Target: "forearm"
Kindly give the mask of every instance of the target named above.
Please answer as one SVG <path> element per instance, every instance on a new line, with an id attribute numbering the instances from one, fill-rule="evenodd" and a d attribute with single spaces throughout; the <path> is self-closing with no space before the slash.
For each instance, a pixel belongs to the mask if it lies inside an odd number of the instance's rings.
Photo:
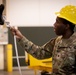
<path id="1" fill-rule="evenodd" d="M 47 47 L 44 46 L 38 46 L 36 45 L 27 39 L 26 37 L 24 37 L 19 41 L 19 43 L 25 51 L 27 51 L 30 54 L 36 58 L 38 58 L 38 59 L 45 59 L 45 58 L 48 58 L 52 56 L 52 48 L 49 49 L 49 45 L 47 45 Z M 49 50 L 48 50 L 49 49 Z"/>

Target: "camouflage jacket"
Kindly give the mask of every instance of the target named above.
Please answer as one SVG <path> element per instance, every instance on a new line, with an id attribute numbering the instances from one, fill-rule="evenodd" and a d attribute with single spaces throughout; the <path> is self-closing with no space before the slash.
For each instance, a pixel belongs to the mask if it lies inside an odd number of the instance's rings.
<path id="1" fill-rule="evenodd" d="M 48 42 L 42 46 L 38 46 L 33 43 L 26 38 L 27 37 L 22 38 L 19 42 L 20 44 L 24 49 L 26 51 L 33 56 L 38 59 L 43 59 L 52 57 L 53 61 L 53 75 L 76 75 L 75 70 L 76 70 L 75 67 L 75 61 L 76 57 L 75 59 L 76 55 L 76 33 L 72 33 L 74 34 L 68 39 L 63 39 L 62 36 L 58 36 L 57 38 L 52 39 Z"/>

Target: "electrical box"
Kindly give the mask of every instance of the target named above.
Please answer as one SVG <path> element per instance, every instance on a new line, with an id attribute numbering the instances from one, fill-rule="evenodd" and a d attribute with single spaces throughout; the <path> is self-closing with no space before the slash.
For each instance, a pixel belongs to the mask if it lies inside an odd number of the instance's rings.
<path id="1" fill-rule="evenodd" d="M 0 45 L 3 45 L 8 44 L 8 28 L 3 26 L 0 26 Z"/>

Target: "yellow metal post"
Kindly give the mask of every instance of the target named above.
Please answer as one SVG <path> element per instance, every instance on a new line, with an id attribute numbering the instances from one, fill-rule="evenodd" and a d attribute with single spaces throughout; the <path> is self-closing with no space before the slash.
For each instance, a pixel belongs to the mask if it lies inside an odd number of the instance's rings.
<path id="1" fill-rule="evenodd" d="M 37 75 L 37 70 L 33 70 L 35 71 L 35 75 Z"/>
<path id="2" fill-rule="evenodd" d="M 12 58 L 12 44 L 8 44 L 6 47 L 7 49 L 6 53 L 7 51 L 7 70 L 8 72 L 12 72 L 13 68 L 12 70 L 13 66 L 12 68 L 13 64 L 11 63 L 13 63 Z"/>

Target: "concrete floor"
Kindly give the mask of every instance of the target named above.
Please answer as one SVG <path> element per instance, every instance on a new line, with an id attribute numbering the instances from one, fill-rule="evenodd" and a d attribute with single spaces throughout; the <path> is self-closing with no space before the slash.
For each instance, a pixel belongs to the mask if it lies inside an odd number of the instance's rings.
<path id="1" fill-rule="evenodd" d="M 1 71 L 0 70 L 0 75 L 20 75 L 19 71 L 18 70 L 14 70 L 13 72 Z M 21 73 L 22 71 L 22 75 L 35 75 L 35 72 L 32 70 L 22 70 Z M 41 75 L 40 72 L 39 73 L 37 70 L 36 75 Z"/>

